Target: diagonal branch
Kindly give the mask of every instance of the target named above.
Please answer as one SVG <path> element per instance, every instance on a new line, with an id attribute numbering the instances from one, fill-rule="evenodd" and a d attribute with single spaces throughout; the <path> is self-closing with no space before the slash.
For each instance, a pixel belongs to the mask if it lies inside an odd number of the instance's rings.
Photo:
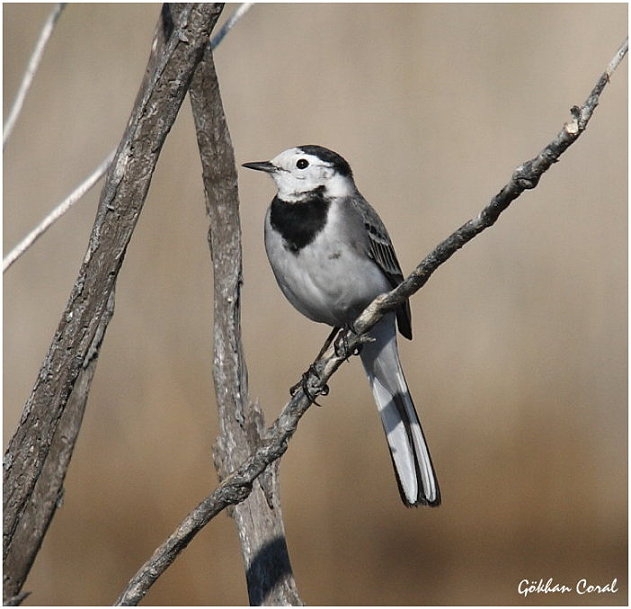
<path id="1" fill-rule="evenodd" d="M 399 286 L 387 294 L 379 296 L 368 306 L 355 323 L 355 332 L 344 331 L 344 340 L 336 342 L 344 348 L 340 350 L 331 345 L 310 368 L 310 372 L 304 377 L 303 388 L 297 391 L 274 422 L 262 435 L 260 446 L 231 474 L 222 480 L 218 487 L 190 512 L 171 535 L 155 551 L 130 581 L 116 603 L 126 605 L 137 604 L 155 581 L 169 566 L 200 530 L 226 507 L 239 503 L 250 495 L 255 481 L 270 465 L 284 454 L 301 418 L 310 406 L 304 387 L 314 396 L 325 392 L 328 380 L 363 340 L 362 335 L 384 315 L 423 287 L 433 272 L 475 236 L 495 223 L 499 216 L 524 190 L 536 187 L 540 178 L 585 129 L 611 76 L 627 53 L 629 41 L 625 40 L 583 105 L 572 109 L 572 119 L 536 157 L 520 165 L 513 174 L 510 180 L 476 217 L 463 225 L 432 250 Z"/>
<path id="2" fill-rule="evenodd" d="M 210 42 L 210 49 L 213 50 L 219 46 L 225 37 L 252 7 L 254 3 L 252 2 L 244 2 L 235 9 L 235 10 L 226 21 L 219 30 L 212 38 Z"/>

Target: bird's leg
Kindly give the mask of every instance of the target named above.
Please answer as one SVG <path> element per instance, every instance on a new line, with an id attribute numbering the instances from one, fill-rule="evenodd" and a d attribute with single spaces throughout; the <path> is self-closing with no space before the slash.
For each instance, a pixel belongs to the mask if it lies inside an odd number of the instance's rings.
<path id="1" fill-rule="evenodd" d="M 324 354 L 331 344 L 336 335 L 340 331 L 341 327 L 334 327 L 331 332 L 328 336 L 323 346 L 317 356 L 316 361 L 320 359 Z"/>
<path id="2" fill-rule="evenodd" d="M 351 356 L 358 355 L 361 351 L 362 345 L 358 343 L 351 352 L 347 336 L 347 331 L 341 333 L 335 342 L 335 352 L 338 357 L 344 357 L 347 361 Z M 356 335 L 358 334 L 355 330 L 353 324 L 349 323 L 344 329 Z"/>

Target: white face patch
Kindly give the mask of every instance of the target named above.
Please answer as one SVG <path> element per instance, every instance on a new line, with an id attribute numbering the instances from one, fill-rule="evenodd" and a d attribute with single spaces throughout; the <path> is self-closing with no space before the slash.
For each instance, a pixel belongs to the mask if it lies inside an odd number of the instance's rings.
<path id="1" fill-rule="evenodd" d="M 296 202 L 303 198 L 305 194 L 324 187 L 324 195 L 331 198 L 349 196 L 355 192 L 355 186 L 351 178 L 337 173 L 332 164 L 321 159 L 314 155 L 305 153 L 299 148 L 294 148 L 284 151 L 270 161 L 278 169 L 271 174 L 276 184 L 280 198 L 289 202 Z"/>

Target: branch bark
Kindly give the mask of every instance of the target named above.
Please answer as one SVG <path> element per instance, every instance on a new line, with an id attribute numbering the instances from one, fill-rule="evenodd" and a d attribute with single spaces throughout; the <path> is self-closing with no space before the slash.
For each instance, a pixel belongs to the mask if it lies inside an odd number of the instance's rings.
<path id="1" fill-rule="evenodd" d="M 223 478 L 219 486 L 190 512 L 171 535 L 159 546 L 131 580 L 116 604 L 136 604 L 160 575 L 170 566 L 180 552 L 206 524 L 227 507 L 240 503 L 250 495 L 258 477 L 284 454 L 300 420 L 311 404 L 304 391 L 305 387 L 312 397 L 328 391 L 326 382 L 364 340 L 365 332 L 387 312 L 392 310 L 423 287 L 435 270 L 474 237 L 494 224 L 504 210 L 527 189 L 535 188 L 543 174 L 580 135 L 587 127 L 604 89 L 613 73 L 627 53 L 629 41 L 625 40 L 583 105 L 571 109 L 572 118 L 557 135 L 537 156 L 517 167 L 509 181 L 475 218 L 468 221 L 432 250 L 397 288 L 376 298 L 355 321 L 355 332 L 342 331 L 337 341 L 326 350 L 303 377 L 303 388 L 297 391 L 270 427 L 262 432 L 259 445 L 231 474 Z"/>
<path id="2" fill-rule="evenodd" d="M 161 148 L 176 116 L 221 10 L 221 5 L 200 4 L 187 6 L 162 49 L 154 44 L 147 71 L 135 103 L 132 114 L 106 179 L 85 257 L 61 319 L 15 433 L 11 439 L 4 460 L 4 599 L 12 599 L 18 595 L 37 553 L 61 495 L 63 481 L 79 429 L 102 339 L 113 312 L 115 283 L 130 239 L 140 213 Z"/>

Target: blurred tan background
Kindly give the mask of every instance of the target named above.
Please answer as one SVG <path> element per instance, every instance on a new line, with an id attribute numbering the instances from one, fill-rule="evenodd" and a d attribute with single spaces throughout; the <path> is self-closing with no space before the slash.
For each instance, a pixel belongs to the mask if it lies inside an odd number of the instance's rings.
<path id="1" fill-rule="evenodd" d="M 291 559 L 302 598 L 311 605 L 627 604 L 627 63 L 626 59 L 606 90 L 589 129 L 533 191 L 525 193 L 496 223 L 443 266 L 412 301 L 415 341 L 401 341 L 402 361 L 426 430 L 444 496 L 441 508 L 406 510 L 400 502 L 379 420 L 358 360 L 349 362 L 332 380 L 330 395 L 304 417 L 281 467 L 283 504 Z M 627 33 L 625 4 L 499 5 L 369 4 L 256 5 L 215 53 L 223 97 L 238 162 L 267 159 L 296 144 L 319 143 L 340 152 L 352 164 L 360 190 L 378 209 L 393 238 L 405 272 L 442 239 L 481 209 L 509 178 L 514 168 L 540 151 L 569 119 L 569 107 L 582 103 Z M 212 286 L 199 162 L 188 99 L 167 142 L 118 282 L 116 312 L 106 336 L 83 427 L 67 480 L 65 497 L 24 589 L 34 591 L 25 604 L 109 604 L 152 551 L 217 481 L 209 456 L 217 430 L 211 374 Z M 114 148 L 123 131 L 144 70 L 160 6 L 151 4 L 70 4 L 62 16 L 4 158 L 4 249 L 5 253 Z M 10 438 L 63 309 L 81 261 L 96 208 L 98 187 L 6 273 L 4 284 L 4 443 Z M 301 317 L 283 298 L 266 264 L 261 224 L 274 187 L 262 176 L 239 168 L 245 257 L 243 323 L 252 398 L 259 398 L 270 422 L 287 400 L 288 390 L 318 351 L 328 330 Z M 204 530 L 146 597 L 145 605 L 243 604 L 248 602 L 234 523 L 224 513 Z M 4 5 L 4 96 L 5 118 L 49 5 Z M 573 587 L 580 578 L 602 585 L 618 579 L 615 595 L 518 595 L 519 581 L 541 579 Z"/>

